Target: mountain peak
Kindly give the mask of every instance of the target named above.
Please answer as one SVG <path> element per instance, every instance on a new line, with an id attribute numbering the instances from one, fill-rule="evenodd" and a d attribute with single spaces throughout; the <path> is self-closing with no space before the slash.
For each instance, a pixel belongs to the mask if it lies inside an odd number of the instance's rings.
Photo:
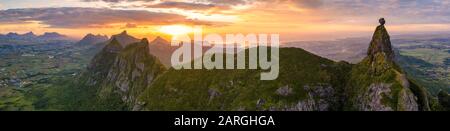
<path id="1" fill-rule="evenodd" d="M 125 30 L 121 33 L 119 34 L 121 35 L 128 35 L 126 30 Z"/>
<path id="2" fill-rule="evenodd" d="M 369 58 L 373 59 L 376 54 L 379 53 L 384 53 L 384 55 L 388 61 L 393 61 L 394 59 L 394 52 L 391 43 L 389 34 L 384 25 L 386 21 L 385 22 L 384 18 L 380 18 L 379 21 L 380 25 L 377 27 L 375 31 L 367 53 Z"/>
<path id="3" fill-rule="evenodd" d="M 112 53 L 116 53 L 122 50 L 123 48 L 120 44 L 118 40 L 117 39 L 113 37 L 110 43 L 105 46 L 104 49 L 106 51 Z"/>
<path id="4" fill-rule="evenodd" d="M 132 43 L 139 42 L 140 40 L 132 36 L 128 35 L 126 30 L 121 33 L 116 35 L 114 35 L 111 37 L 117 39 L 117 40 L 122 46 L 122 47 L 126 48 L 125 47 Z"/>
<path id="5" fill-rule="evenodd" d="M 95 44 L 108 41 L 108 36 L 104 35 L 99 35 L 101 34 L 95 35 L 91 33 L 90 33 L 88 34 L 79 41 L 78 44 L 83 45 L 88 45 Z"/>
<path id="6" fill-rule="evenodd" d="M 10 37 L 13 36 L 18 36 L 19 34 L 12 32 L 7 33 L 9 34 L 5 34 Z"/>
<path id="7" fill-rule="evenodd" d="M 157 44 L 170 44 L 168 41 L 159 36 L 158 36 L 150 43 Z"/>
<path id="8" fill-rule="evenodd" d="M 50 38 L 56 38 L 65 37 L 65 36 L 60 34 L 56 32 L 45 32 L 44 34 L 39 37 Z"/>
<path id="9" fill-rule="evenodd" d="M 23 35 L 26 36 L 30 36 L 35 37 L 36 35 L 31 31 Z"/>
<path id="10" fill-rule="evenodd" d="M 67 36 L 60 34 L 56 32 L 46 32 L 42 35 L 41 35 L 37 37 L 41 39 L 52 40 L 62 40 L 69 39 Z"/>
<path id="11" fill-rule="evenodd" d="M 147 38 L 143 38 L 141 41 L 141 43 L 145 43 L 148 44 L 149 43 Z"/>
<path id="12" fill-rule="evenodd" d="M 90 33 L 89 33 L 84 37 L 91 37 L 96 36 L 94 34 Z"/>
<path id="13" fill-rule="evenodd" d="M 141 92 L 151 85 L 155 78 L 164 72 L 165 70 L 164 66 L 160 63 L 158 59 L 149 53 L 148 44 L 148 40 L 145 38 L 136 42 L 131 43 L 127 46 L 122 48 L 119 42 L 121 37 L 112 37 L 109 44 L 104 47 L 102 51 L 97 54 L 91 62 L 87 73 L 80 76 L 86 78 L 85 84 L 91 85 L 99 90 L 96 95 L 100 96 L 98 101 L 110 102 L 110 98 L 114 98 L 115 102 L 123 104 L 130 110 L 133 109 Z"/>

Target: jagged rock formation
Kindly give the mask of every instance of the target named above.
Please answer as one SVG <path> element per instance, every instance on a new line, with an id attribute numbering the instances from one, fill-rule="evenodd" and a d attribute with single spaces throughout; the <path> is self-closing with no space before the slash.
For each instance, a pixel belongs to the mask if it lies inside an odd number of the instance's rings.
<path id="1" fill-rule="evenodd" d="M 164 72 L 165 68 L 159 61 L 155 56 L 151 55 L 148 49 L 149 45 L 147 39 L 144 39 L 140 42 L 134 43 L 128 46 L 119 53 L 111 67 L 104 83 L 101 87 L 100 96 L 107 96 L 113 93 L 117 93 L 121 96 L 121 100 L 130 105 L 134 105 L 137 98 L 144 89 L 151 85 L 156 77 Z"/>
<path id="2" fill-rule="evenodd" d="M 80 77 L 80 81 L 84 82 L 84 85 L 96 89 L 97 100 L 99 104 L 114 103 L 121 109 L 128 110 L 132 110 L 133 106 L 136 105 L 135 101 L 142 91 L 150 85 L 158 75 L 165 71 L 165 67 L 161 64 L 157 58 L 150 54 L 148 47 L 149 44 L 146 38 L 141 41 L 131 44 L 124 48 L 114 36 L 110 43 L 105 46 L 102 51 L 95 56 L 88 67 L 87 71 Z M 109 106 L 107 105 L 99 105 L 102 106 Z"/>
<path id="3" fill-rule="evenodd" d="M 47 32 L 42 35 L 36 35 L 32 32 L 24 33 L 26 34 L 20 34 L 11 32 L 5 35 L 0 34 L 0 40 L 17 40 L 40 41 L 60 40 L 71 40 L 67 36 L 59 34 L 60 33 L 52 32 Z"/>
<path id="4" fill-rule="evenodd" d="M 117 38 L 112 38 L 111 42 L 104 47 L 91 61 L 87 68 L 86 75 L 85 75 L 87 79 L 86 84 L 90 86 L 97 85 L 102 82 L 105 77 L 106 77 L 109 70 L 113 64 L 115 59 L 123 48 L 120 44 L 116 39 Z"/>
<path id="5" fill-rule="evenodd" d="M 28 32 L 28 33 L 22 35 L 23 37 L 30 38 L 34 38 L 39 37 L 32 32 Z"/>
<path id="6" fill-rule="evenodd" d="M 125 48 L 126 47 L 130 44 L 132 43 L 139 42 L 140 40 L 128 34 L 127 31 L 123 31 L 122 33 L 115 35 L 112 36 L 112 38 L 115 38 L 121 45 L 121 46 Z"/>
<path id="7" fill-rule="evenodd" d="M 84 38 L 83 36 L 83 39 L 78 42 L 77 43 L 77 44 L 82 46 L 87 45 L 97 44 L 99 43 L 106 42 L 109 38 L 105 35 L 106 36 L 100 35 L 87 34 Z"/>
<path id="8" fill-rule="evenodd" d="M 337 104 L 338 100 L 338 98 L 334 88 L 330 85 L 325 85 L 311 86 L 305 85 L 303 88 L 306 93 L 306 99 L 298 101 L 295 105 L 288 106 L 287 104 L 284 108 L 270 107 L 269 110 L 275 111 L 279 110 L 286 111 L 327 111 L 331 110 L 337 106 L 332 104 Z M 284 88 L 279 88 L 282 89 Z"/>
<path id="9" fill-rule="evenodd" d="M 67 36 L 59 34 L 60 33 L 54 32 L 47 32 L 42 35 L 38 37 L 42 39 L 55 40 L 62 40 L 67 39 Z"/>
<path id="10" fill-rule="evenodd" d="M 419 98 L 425 102 L 428 98 L 419 94 L 414 94 L 413 90 L 417 91 L 423 89 L 410 89 L 413 88 L 422 88 L 415 85 L 411 87 L 412 83 L 407 79 L 405 74 L 394 61 L 395 56 L 391 44 L 389 35 L 384 25 L 386 20 L 380 19 L 380 24 L 376 29 L 368 51 L 368 56 L 361 62 L 355 65 L 352 70 L 350 79 L 348 83 L 346 91 L 348 98 L 345 108 L 349 110 L 380 111 L 403 110 L 412 111 L 416 111 L 420 109 L 428 109 L 428 105 L 424 105 L 423 103 L 419 103 Z"/>
<path id="11" fill-rule="evenodd" d="M 372 59 L 376 58 L 374 56 L 378 53 L 384 53 L 385 57 L 385 59 L 391 62 L 394 60 L 394 52 L 391 44 L 390 37 L 384 25 L 385 23 L 384 17 L 380 19 L 380 25 L 376 29 L 371 42 L 369 48 L 367 52 L 368 57 L 372 60 L 370 61 L 377 61 Z"/>

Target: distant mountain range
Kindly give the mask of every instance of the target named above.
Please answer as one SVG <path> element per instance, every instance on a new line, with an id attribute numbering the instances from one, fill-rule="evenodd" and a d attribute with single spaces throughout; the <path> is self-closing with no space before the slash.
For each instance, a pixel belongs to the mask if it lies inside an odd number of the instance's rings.
<path id="1" fill-rule="evenodd" d="M 124 48 L 133 43 L 140 42 L 141 40 L 132 36 L 127 33 L 127 31 L 123 31 L 122 33 L 114 35 L 113 34 L 109 40 L 107 36 L 102 35 L 98 35 L 88 34 L 81 40 L 76 44 L 84 46 L 88 45 L 92 45 L 91 51 L 99 52 L 103 47 L 109 43 L 114 39 Z M 171 67 L 171 56 L 173 52 L 177 49 L 178 49 L 178 46 L 171 46 L 171 45 L 170 41 L 166 40 L 161 37 L 158 36 L 153 40 L 149 43 L 149 52 L 160 60 L 163 65 L 167 67 Z M 210 47 L 203 47 L 206 48 L 207 49 Z"/>
<path id="2" fill-rule="evenodd" d="M 83 39 L 78 42 L 77 43 L 77 44 L 82 46 L 87 45 L 97 44 L 100 43 L 105 42 L 109 39 L 108 36 L 104 35 L 99 35 L 101 34 L 95 35 L 91 34 L 87 34 L 86 36 L 82 38 Z"/>
<path id="3" fill-rule="evenodd" d="M 11 32 L 5 35 L 1 34 L 0 35 L 0 39 L 5 40 L 70 40 L 70 38 L 64 35 L 58 34 L 60 33 L 52 32 L 47 32 L 42 35 L 36 35 L 32 32 L 24 33 L 26 34 L 20 34 Z"/>

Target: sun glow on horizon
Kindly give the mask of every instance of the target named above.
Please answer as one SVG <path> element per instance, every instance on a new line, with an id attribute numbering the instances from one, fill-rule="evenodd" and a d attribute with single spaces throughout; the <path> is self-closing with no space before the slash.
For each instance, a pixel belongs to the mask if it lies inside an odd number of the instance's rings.
<path id="1" fill-rule="evenodd" d="M 161 26 L 159 29 L 159 32 L 167 34 L 174 36 L 187 34 L 195 32 L 193 31 L 195 30 L 191 27 L 183 25 L 169 25 L 165 26 Z"/>

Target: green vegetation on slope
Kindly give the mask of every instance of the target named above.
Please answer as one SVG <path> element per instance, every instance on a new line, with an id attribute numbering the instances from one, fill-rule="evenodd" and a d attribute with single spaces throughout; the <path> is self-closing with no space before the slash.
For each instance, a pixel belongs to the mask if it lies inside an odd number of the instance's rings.
<path id="1" fill-rule="evenodd" d="M 340 81 L 344 81 L 346 73 L 350 71 L 351 65 L 346 63 L 336 63 L 332 61 L 312 54 L 301 49 L 291 48 L 280 48 L 280 64 L 280 75 L 277 80 L 271 81 L 260 81 L 260 70 L 177 70 L 171 69 L 157 79 L 153 85 L 146 89 L 140 100 L 144 102 L 147 110 L 271 110 L 281 110 L 289 108 L 296 105 L 300 101 L 308 99 L 308 92 L 305 87 L 330 87 L 335 91 L 340 91 L 343 85 Z M 337 99 L 324 99 L 331 102 L 330 106 L 328 110 L 338 110 L 339 106 Z M 282 95 L 275 93 L 282 87 L 292 91 L 286 95 Z M 328 95 L 335 97 L 335 93 L 330 92 Z"/>

